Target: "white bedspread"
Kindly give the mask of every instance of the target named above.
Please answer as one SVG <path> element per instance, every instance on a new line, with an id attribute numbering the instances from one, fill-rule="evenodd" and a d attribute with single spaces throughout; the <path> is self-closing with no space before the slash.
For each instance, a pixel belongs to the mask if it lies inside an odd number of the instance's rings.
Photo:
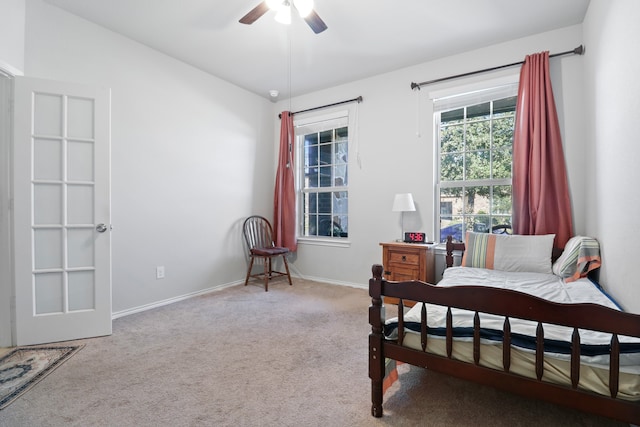
<path id="1" fill-rule="evenodd" d="M 567 283 L 557 276 L 551 274 L 511 272 L 464 267 L 451 267 L 446 270 L 438 286 L 478 285 L 515 290 L 560 303 L 593 303 L 619 310 L 615 303 L 596 285 L 586 278 Z M 446 324 L 446 307 L 427 304 L 428 328 L 444 328 Z M 555 325 L 543 324 L 545 340 L 550 339 L 570 343 L 573 329 Z M 600 345 L 607 346 L 611 341 L 611 334 L 580 329 L 581 345 Z M 536 322 L 510 318 L 511 333 L 535 337 L 537 326 Z M 459 309 L 452 309 L 453 328 L 469 328 L 473 326 L 473 312 Z M 620 355 L 621 370 L 629 372 L 640 372 L 640 353 L 626 353 Z M 502 316 L 480 314 L 480 325 L 483 330 L 502 331 L 504 320 Z M 410 331 L 410 322 L 421 323 L 421 304 L 416 304 L 405 316 L 405 328 L 408 333 L 419 333 L 419 329 Z M 586 356 L 582 354 L 581 359 L 582 363 L 598 365 L 609 365 L 609 355 L 600 355 Z M 387 320 L 388 338 L 397 338 L 397 330 L 390 330 L 397 318 Z M 640 343 L 640 339 L 619 336 L 620 343 Z M 482 344 L 501 344 L 501 342 L 483 338 Z M 571 354 L 557 354 L 558 358 L 569 359 Z M 468 335 L 455 340 L 473 340 Z"/>

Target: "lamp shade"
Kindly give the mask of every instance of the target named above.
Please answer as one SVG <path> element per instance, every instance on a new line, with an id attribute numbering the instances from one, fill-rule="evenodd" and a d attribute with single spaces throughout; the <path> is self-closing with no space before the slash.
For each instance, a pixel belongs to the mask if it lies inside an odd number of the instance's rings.
<path id="1" fill-rule="evenodd" d="M 411 193 L 400 193 L 395 195 L 393 204 L 392 211 L 397 212 L 416 211 L 412 195 Z"/>

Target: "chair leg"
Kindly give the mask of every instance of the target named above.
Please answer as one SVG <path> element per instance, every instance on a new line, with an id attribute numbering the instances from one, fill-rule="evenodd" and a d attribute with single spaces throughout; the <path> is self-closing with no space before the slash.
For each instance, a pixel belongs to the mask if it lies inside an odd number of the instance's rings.
<path id="1" fill-rule="evenodd" d="M 250 258 L 250 262 L 245 281 L 244 285 L 247 286 L 250 276 L 252 268 L 254 262 L 254 258 L 252 255 Z"/>
<path id="2" fill-rule="evenodd" d="M 271 272 L 271 258 L 270 257 L 266 258 L 265 257 L 264 266 L 265 288 L 265 292 L 269 291 L 268 290 L 268 283 L 270 278 Z"/>
<path id="3" fill-rule="evenodd" d="M 284 255 L 283 253 L 283 260 L 287 276 L 290 286 L 292 286 L 292 282 L 288 265 L 288 264 L 285 253 Z"/>

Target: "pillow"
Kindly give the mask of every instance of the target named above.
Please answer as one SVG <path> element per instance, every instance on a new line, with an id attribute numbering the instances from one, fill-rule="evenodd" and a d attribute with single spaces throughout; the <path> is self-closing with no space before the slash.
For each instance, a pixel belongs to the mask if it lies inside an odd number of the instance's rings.
<path id="1" fill-rule="evenodd" d="M 586 277 L 589 271 L 598 268 L 601 264 L 599 244 L 596 239 L 583 236 L 574 236 L 567 241 L 563 252 L 559 258 L 555 261 L 552 267 L 553 273 L 569 282 L 576 280 L 581 277 Z"/>
<path id="2" fill-rule="evenodd" d="M 467 232 L 466 237 L 465 250 L 462 260 L 461 265 L 465 267 L 473 267 L 516 272 L 531 272 L 551 274 L 552 270 L 551 260 L 553 243 L 556 234 L 540 235 L 499 235 L 487 233 L 481 233 Z"/>

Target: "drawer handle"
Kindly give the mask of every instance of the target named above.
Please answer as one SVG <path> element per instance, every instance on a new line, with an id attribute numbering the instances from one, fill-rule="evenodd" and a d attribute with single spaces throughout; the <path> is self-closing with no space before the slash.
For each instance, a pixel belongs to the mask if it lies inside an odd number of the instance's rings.
<path id="1" fill-rule="evenodd" d="M 406 261 L 406 257 L 404 254 L 402 257 L 402 261 Z"/>

